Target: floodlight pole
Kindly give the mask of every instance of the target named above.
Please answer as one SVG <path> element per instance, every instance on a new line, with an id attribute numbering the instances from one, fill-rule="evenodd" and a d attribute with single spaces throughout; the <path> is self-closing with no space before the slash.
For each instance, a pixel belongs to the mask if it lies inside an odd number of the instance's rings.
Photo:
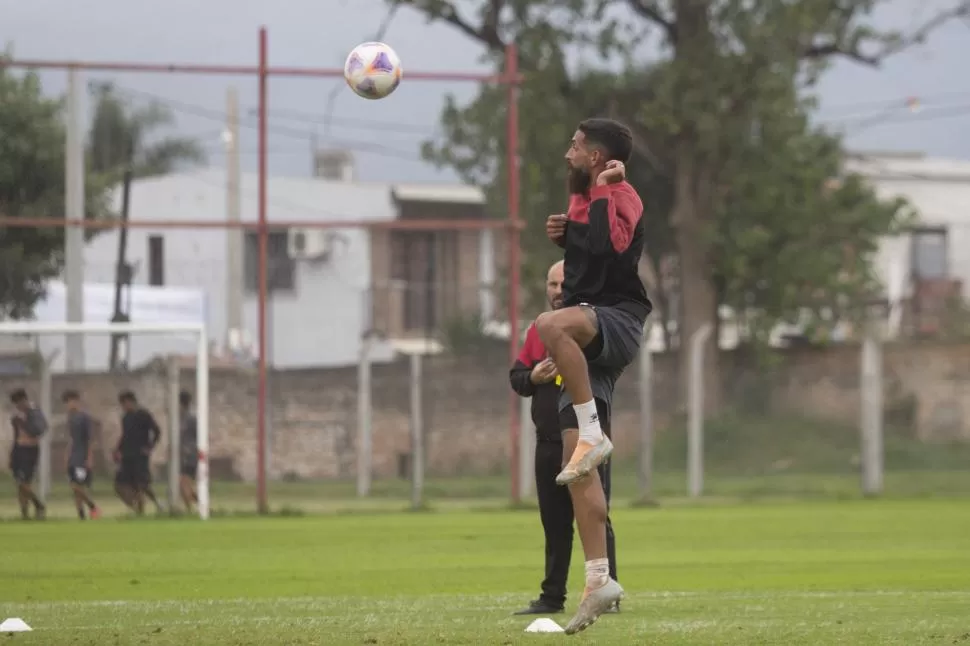
<path id="1" fill-rule="evenodd" d="M 513 365 L 518 354 L 519 336 L 520 264 L 520 232 L 521 224 L 519 208 L 519 155 L 518 144 L 519 126 L 518 103 L 518 57 L 516 44 L 508 44 L 505 50 L 505 76 L 507 84 L 507 117 L 506 150 L 509 239 L 508 259 L 509 265 L 508 281 L 509 365 Z M 512 503 L 519 503 L 521 490 L 519 481 L 522 461 L 524 457 L 520 448 L 520 425 L 518 396 L 510 390 L 508 396 L 510 467 L 510 486 Z"/>
<path id="2" fill-rule="evenodd" d="M 60 351 L 56 349 L 49 354 L 39 353 L 41 361 L 40 370 L 40 382 L 39 405 L 49 427 L 53 417 L 54 402 L 52 366 Z M 46 505 L 50 491 L 52 468 L 52 434 L 50 428 L 41 438 L 39 452 L 39 496 Z M 73 336 L 83 342 L 83 338 L 77 335 Z"/>
<path id="3" fill-rule="evenodd" d="M 261 514 L 268 513 L 266 461 L 267 405 L 267 330 L 266 309 L 267 305 L 268 239 L 267 214 L 267 120 L 268 86 L 268 37 L 266 27 L 261 27 L 259 33 L 258 164 L 258 222 L 257 235 L 258 257 L 257 333 L 258 339 L 257 432 L 257 511 Z"/>
<path id="4" fill-rule="evenodd" d="M 197 340 L 196 395 L 197 440 L 198 447 L 197 488 L 197 502 L 198 512 L 202 521 L 210 518 L 210 480 L 209 459 L 210 451 L 209 360 L 208 338 L 204 325 L 198 334 Z"/>

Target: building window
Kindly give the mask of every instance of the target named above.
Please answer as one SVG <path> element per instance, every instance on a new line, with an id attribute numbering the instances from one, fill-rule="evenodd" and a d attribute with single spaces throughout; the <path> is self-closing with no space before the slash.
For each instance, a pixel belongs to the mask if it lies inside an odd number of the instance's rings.
<path id="1" fill-rule="evenodd" d="M 289 257 L 288 248 L 288 234 L 284 231 L 273 231 L 268 233 L 267 248 L 267 290 L 271 292 L 291 292 L 295 290 L 296 263 Z M 256 232 L 247 232 L 245 240 L 244 266 L 246 291 L 255 294 L 258 290 L 258 238 Z"/>
<path id="2" fill-rule="evenodd" d="M 437 295 L 435 290 L 438 274 L 436 251 L 437 235 L 433 232 L 409 232 L 404 231 L 391 233 L 391 279 L 398 282 L 403 292 L 401 318 L 405 332 L 419 332 L 433 329 L 437 322 Z"/>
<path id="3" fill-rule="evenodd" d="M 148 270 L 149 274 L 148 279 L 150 286 L 162 286 L 165 284 L 164 275 L 164 239 L 162 236 L 154 235 L 148 237 Z"/>
<path id="4" fill-rule="evenodd" d="M 947 278 L 948 274 L 948 247 L 947 232 L 945 228 L 919 228 L 912 231 L 912 258 L 911 263 L 913 278 L 919 280 Z"/>

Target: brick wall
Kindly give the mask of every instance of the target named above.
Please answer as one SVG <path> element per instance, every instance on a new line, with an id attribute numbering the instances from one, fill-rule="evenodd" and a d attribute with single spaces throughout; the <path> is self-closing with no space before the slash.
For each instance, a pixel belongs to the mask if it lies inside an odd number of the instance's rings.
<path id="1" fill-rule="evenodd" d="M 505 352 L 498 348 L 487 356 L 425 359 L 424 397 L 429 471 L 438 474 L 487 473 L 503 469 L 506 463 L 508 390 Z M 335 478 L 353 477 L 356 460 L 355 450 L 357 373 L 356 368 L 280 372 L 270 376 L 272 435 L 271 477 Z M 858 418 L 859 351 L 857 347 L 792 351 L 777 355 L 767 369 L 739 353 L 723 354 L 724 402 L 764 413 L 792 411 L 854 425 Z M 927 441 L 951 439 L 970 440 L 970 345 L 920 344 L 885 348 L 886 408 L 891 412 L 906 409 L 915 435 Z M 256 378 L 253 372 L 214 368 L 211 374 L 211 443 L 214 476 L 254 479 L 256 458 Z M 166 379 L 162 369 L 150 368 L 126 376 L 97 374 L 54 376 L 55 397 L 68 387 L 82 390 L 92 413 L 100 420 L 99 455 L 102 466 L 108 465 L 110 447 L 118 438 L 117 392 L 127 387 L 136 391 L 145 405 L 166 425 Z M 373 368 L 374 471 L 380 476 L 393 476 L 406 465 L 409 446 L 409 366 L 407 360 Z M 633 368 L 618 383 L 613 427 L 619 456 L 635 451 L 638 425 L 637 371 Z M 683 411 L 674 356 L 655 357 L 654 409 L 661 431 L 673 415 Z M 61 467 L 66 439 L 63 414 L 57 405 L 53 420 L 55 473 Z M 23 384 L 36 398 L 37 382 L 0 378 L 4 393 Z M 154 459 L 158 467 L 165 462 L 168 431 Z M 193 372 L 182 372 L 182 385 L 193 390 Z M 8 450 L 11 434 L 0 434 L 0 449 Z M 0 404 L 5 420 L 10 414 L 5 396 Z"/>

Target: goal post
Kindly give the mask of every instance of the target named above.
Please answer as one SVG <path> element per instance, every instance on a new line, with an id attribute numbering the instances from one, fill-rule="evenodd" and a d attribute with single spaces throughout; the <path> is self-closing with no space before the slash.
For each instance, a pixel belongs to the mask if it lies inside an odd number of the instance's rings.
<path id="1" fill-rule="evenodd" d="M 0 335 L 26 335 L 30 336 L 77 335 L 147 334 L 192 335 L 196 341 L 196 406 L 198 451 L 199 455 L 197 476 L 198 512 L 201 519 L 206 520 L 210 516 L 209 466 L 209 356 L 207 331 L 204 323 L 96 323 L 92 322 L 76 323 L 58 323 L 19 321 L 15 322 L 0 322 Z M 49 449 L 41 460 L 50 463 Z M 48 432 L 45 444 L 49 447 L 50 436 Z M 169 437 L 170 443 L 178 439 Z"/>

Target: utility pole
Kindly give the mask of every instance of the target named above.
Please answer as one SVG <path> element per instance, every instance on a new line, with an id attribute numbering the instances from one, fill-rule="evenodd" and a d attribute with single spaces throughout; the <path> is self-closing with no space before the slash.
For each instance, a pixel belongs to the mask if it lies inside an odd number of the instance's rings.
<path id="1" fill-rule="evenodd" d="M 226 339 L 228 343 L 234 329 L 241 339 L 243 325 L 244 261 L 243 262 L 244 234 L 242 228 L 230 226 L 226 231 L 226 269 L 227 281 L 226 304 Z M 235 87 L 229 87 L 227 93 L 227 120 L 225 136 L 227 159 L 227 172 L 226 219 L 230 224 L 241 222 L 240 180 L 239 113 L 238 93 Z"/>
<path id="2" fill-rule="evenodd" d="M 126 225 L 130 218 L 130 201 L 135 149 L 135 143 L 133 137 L 128 143 L 126 153 L 125 169 L 123 174 L 121 220 L 122 226 L 119 230 L 119 241 L 115 277 L 114 311 L 113 311 L 112 323 L 130 323 L 130 293 L 133 275 L 132 268 L 126 261 L 128 230 Z M 109 366 L 112 372 L 120 367 L 127 370 L 130 353 L 130 335 L 117 333 L 111 335 L 111 344 Z M 129 296 L 127 307 L 122 307 L 122 291 L 127 288 Z"/>
<path id="3" fill-rule="evenodd" d="M 83 221 L 85 208 L 85 178 L 83 139 L 82 90 L 77 67 L 68 70 L 68 87 L 66 129 L 65 200 L 66 219 L 64 257 L 64 276 L 66 291 L 66 321 L 70 323 L 80 323 L 84 321 L 84 228 L 75 224 Z M 66 340 L 65 367 L 70 372 L 83 371 L 85 366 L 84 347 L 85 337 L 78 334 L 67 334 Z"/>
<path id="4" fill-rule="evenodd" d="M 317 129 L 315 125 L 311 131 L 309 140 L 310 142 L 310 169 L 311 177 L 319 177 L 319 170 L 317 160 L 319 149 L 319 142 Z"/>

